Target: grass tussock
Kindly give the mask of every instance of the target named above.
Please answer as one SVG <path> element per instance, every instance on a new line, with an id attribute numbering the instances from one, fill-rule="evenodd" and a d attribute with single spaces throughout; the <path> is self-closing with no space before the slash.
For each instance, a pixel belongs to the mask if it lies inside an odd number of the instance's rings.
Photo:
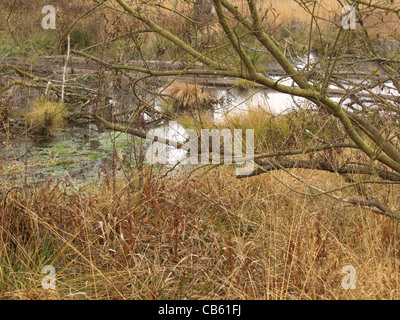
<path id="1" fill-rule="evenodd" d="M 197 109 L 210 106 L 213 99 L 210 93 L 208 92 L 206 87 L 196 84 L 177 82 L 167 87 L 163 92 L 167 97 L 166 99 L 169 104 L 173 105 L 175 109 L 184 109 L 188 110 L 192 109 Z"/>
<path id="2" fill-rule="evenodd" d="M 2 183 L 1 195 L 7 199 L 1 210 L 0 265 L 0 299 L 289 299 L 399 299 L 399 254 L 400 244 L 398 225 L 391 220 L 358 207 L 351 207 L 331 199 L 318 196 L 285 173 L 274 173 L 239 181 L 233 177 L 229 168 L 220 168 L 198 182 L 188 180 L 186 175 L 178 175 L 168 180 L 156 180 L 147 175 L 142 189 L 133 189 L 120 180 L 114 189 L 108 178 L 95 186 L 79 190 L 67 185 L 48 183 L 27 191 L 18 188 L 8 189 Z M 296 169 L 294 173 L 310 180 L 315 185 L 329 189 L 343 184 L 336 175 Z M 42 289 L 41 282 L 44 276 L 41 272 L 45 264 L 56 268 L 56 291 Z M 342 289 L 342 268 L 350 264 L 356 271 L 356 290 Z M 400 190 L 396 186 L 382 188 L 374 195 L 379 198 L 395 198 Z M 357 191 L 347 189 L 335 193 L 349 196 Z M 293 193 L 278 181 L 295 188 L 303 193 Z M 366 193 L 376 190 L 367 186 Z"/>
<path id="3" fill-rule="evenodd" d="M 210 129 L 217 128 L 220 130 L 228 128 L 232 130 L 239 129 L 243 130 L 243 142 L 245 145 L 246 137 L 245 130 L 253 130 L 254 134 L 255 152 L 262 153 L 277 150 L 282 150 L 304 148 L 314 143 L 316 137 L 329 143 L 335 143 L 344 142 L 345 137 L 338 130 L 338 122 L 334 119 L 323 113 L 313 110 L 303 109 L 295 110 L 285 114 L 276 115 L 271 113 L 267 109 L 260 106 L 252 106 L 244 112 L 234 112 L 225 114 L 221 119 L 216 120 L 206 112 L 199 113 L 194 116 L 190 115 L 181 115 L 177 120 L 186 128 L 194 129 L 199 134 L 202 129 Z"/>
<path id="4" fill-rule="evenodd" d="M 64 104 L 57 102 L 49 100 L 42 96 L 34 103 L 28 115 L 27 114 L 28 121 L 31 127 L 30 132 L 35 135 L 46 136 L 53 136 L 57 130 L 64 126 L 66 118 L 68 114 L 67 110 Z"/>

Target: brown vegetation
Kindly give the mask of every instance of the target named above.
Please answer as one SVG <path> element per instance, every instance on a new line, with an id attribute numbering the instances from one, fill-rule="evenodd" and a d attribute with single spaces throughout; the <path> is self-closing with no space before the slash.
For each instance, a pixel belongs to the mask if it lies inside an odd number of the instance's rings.
<path id="1" fill-rule="evenodd" d="M 208 92 L 206 87 L 196 84 L 176 82 L 167 87 L 163 92 L 167 97 L 167 101 L 172 104 L 175 108 L 192 109 L 196 109 L 209 106 L 212 101 L 212 96 Z"/>
<path id="2" fill-rule="evenodd" d="M 0 189 L 7 202 L 0 212 L 1 222 L 1 260 L 0 295 L 2 299 L 297 299 L 399 299 L 399 250 L 398 225 L 388 218 L 379 216 L 366 210 L 314 195 L 290 176 L 275 172 L 267 175 L 239 181 L 231 176 L 230 170 L 221 168 L 199 181 L 188 181 L 185 175 L 157 182 L 150 177 L 146 178 L 143 190 L 134 191 L 121 181 L 114 193 L 106 175 L 102 184 L 74 191 L 73 187 L 44 185 L 26 193 L 21 189 Z M 330 189 L 341 186 L 342 180 L 337 175 L 297 169 L 294 174 L 311 179 L 313 184 Z M 40 285 L 43 265 L 54 265 L 57 272 L 57 291 L 45 290 Z M 352 265 L 357 273 L 356 290 L 344 290 L 341 285 L 344 275 L 341 271 L 345 265 Z M 398 186 L 383 187 L 373 196 L 396 198 L 399 191 Z M 291 192 L 277 180 L 289 185 L 302 193 Z M 357 187 L 336 194 L 357 194 Z M 364 193 L 377 191 L 366 185 Z"/>
<path id="3" fill-rule="evenodd" d="M 360 113 L 344 110 L 342 101 L 337 104 L 326 92 L 335 70 L 335 60 L 342 51 L 332 52 L 321 58 L 321 66 L 313 75 L 297 71 L 287 58 L 287 48 L 264 34 L 264 47 L 286 71 L 287 76 L 298 83 L 298 87 L 284 85 L 255 70 L 257 48 L 244 49 L 230 31 L 232 20 L 224 25 L 226 33 L 221 42 L 222 53 L 203 50 L 211 45 L 203 38 L 196 43 L 198 34 L 188 32 L 182 16 L 177 19 L 168 11 L 159 6 L 152 6 L 149 10 L 160 26 L 173 31 L 182 41 L 180 50 L 172 51 L 179 41 L 164 30 L 126 43 L 123 52 L 128 59 L 135 54 L 147 61 L 160 58 L 203 61 L 210 69 L 202 70 L 203 74 L 229 76 L 244 80 L 246 86 L 253 83 L 314 102 L 311 109 L 276 116 L 258 108 L 250 109 L 247 116 L 237 115 L 225 117 L 225 128 L 255 129 L 256 176 L 235 177 L 231 166 L 197 167 L 190 172 L 145 164 L 141 149 L 133 165 L 121 153 L 113 152 L 111 168 L 97 171 L 99 180 L 81 185 L 70 179 L 18 186 L 10 178 L 13 164 L 20 168 L 24 156 L 17 155 L 12 165 L 7 157 L 1 158 L 0 174 L 0 299 L 335 299 L 399 299 L 400 240 L 397 220 L 392 218 L 398 216 L 400 165 L 397 110 L 378 94 L 372 96 L 372 103 L 389 108 L 385 116 L 378 117 L 385 109 Z M 87 100 L 80 93 L 77 115 L 90 122 L 97 120 L 107 128 L 145 138 L 144 112 L 160 96 L 177 109 L 199 109 L 210 104 L 212 98 L 203 86 L 176 81 L 146 102 L 131 83 L 125 86 L 137 96 L 129 101 L 134 107 L 128 110 L 120 108 L 111 118 L 112 123 L 100 116 L 110 98 L 97 83 L 90 88 L 76 87 L 90 96 Z M 129 69 L 101 62 L 110 56 L 98 54 L 93 60 L 100 64 L 98 75 L 105 82 L 112 78 L 113 101 L 120 74 Z M 108 25 L 102 30 L 110 38 L 142 27 L 135 20 L 113 11 L 120 18 L 115 25 L 103 16 Z M 56 291 L 43 290 L 41 269 L 46 265 L 54 266 L 57 272 Z M 42 90 L 45 79 L 12 67 L 8 78 L 19 76 Z M 342 267 L 352 265 L 357 273 L 355 290 L 344 290 Z M 281 1 L 264 8 L 264 19 L 275 14 L 274 5 L 282 12 L 296 10 L 294 2 Z M 51 128 L 60 110 L 49 117 L 51 109 L 42 108 L 38 115 L 40 128 Z M 183 70 L 165 71 L 151 70 L 146 66 L 135 71 L 150 75 L 182 75 Z M 362 83 L 350 84 L 342 100 L 356 96 Z M 274 18 L 290 23 L 305 20 L 297 13 Z M 192 125 L 198 129 L 204 125 L 217 127 L 210 118 L 205 123 L 200 119 Z M 263 33 L 255 24 L 248 25 L 248 30 L 259 36 Z M 395 83 L 398 72 L 388 67 L 386 71 Z M 5 131 L 2 144 L 11 147 L 9 132 Z M 190 13 L 186 1 L 177 1 L 185 8 L 179 12 Z M 57 45 L 62 41 L 66 26 L 57 37 Z M 127 71 L 125 76 L 137 84 L 144 78 L 130 78 Z M 120 43 L 111 46 L 120 55 Z M 271 38 L 279 28 L 278 24 L 272 27 Z M 143 91 L 148 94 L 150 85 L 145 85 Z M 86 39 L 79 31 L 75 37 Z M 111 112 L 117 107 L 110 101 Z M 123 25 L 124 18 L 132 24 Z M 246 33 L 235 30 L 244 38 Z M 158 29 L 148 22 L 148 28 Z M 113 70 L 105 74 L 106 66 Z M 25 178 L 29 174 L 25 163 Z M 236 1 L 239 7 L 245 2 Z M 4 91 L 11 88 L 4 84 Z"/>

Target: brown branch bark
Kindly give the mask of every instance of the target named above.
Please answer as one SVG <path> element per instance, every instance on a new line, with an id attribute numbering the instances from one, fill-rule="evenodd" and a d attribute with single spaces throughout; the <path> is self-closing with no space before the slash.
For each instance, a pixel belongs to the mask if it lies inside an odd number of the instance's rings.
<path id="1" fill-rule="evenodd" d="M 394 172 L 377 168 L 371 171 L 371 167 L 367 165 L 349 165 L 347 164 L 341 165 L 337 163 L 334 164 L 321 161 L 312 161 L 293 159 L 271 159 L 267 160 L 255 160 L 259 167 L 248 174 L 237 176 L 238 179 L 256 176 L 274 170 L 278 170 L 282 167 L 288 169 L 292 169 L 296 168 L 318 170 L 342 174 L 363 174 L 376 175 L 385 180 L 392 181 L 400 181 L 400 175 Z"/>

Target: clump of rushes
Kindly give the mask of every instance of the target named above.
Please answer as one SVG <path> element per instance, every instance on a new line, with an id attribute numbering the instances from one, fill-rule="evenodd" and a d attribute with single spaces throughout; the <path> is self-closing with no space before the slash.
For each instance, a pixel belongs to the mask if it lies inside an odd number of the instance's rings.
<path id="1" fill-rule="evenodd" d="M 68 113 L 66 107 L 61 103 L 50 100 L 42 95 L 33 105 L 29 113 L 28 114 L 27 119 L 31 129 L 30 130 L 33 135 L 50 137 L 55 135 L 56 131 L 63 127 Z"/>
<path id="2" fill-rule="evenodd" d="M 277 148 L 294 147 L 300 147 L 301 140 L 302 136 L 304 140 L 308 137 L 303 137 L 305 128 L 313 132 L 315 126 L 305 121 L 301 112 L 294 113 L 296 112 L 280 115 L 273 115 L 265 109 L 259 106 L 252 106 L 244 113 L 227 114 L 218 125 L 220 127 L 225 127 L 233 129 L 249 129 L 254 130 L 255 147 L 258 152 L 274 150 Z"/>
<path id="3" fill-rule="evenodd" d="M 173 106 L 175 110 L 178 109 L 197 109 L 211 106 L 213 100 L 212 96 L 208 93 L 206 88 L 203 86 L 195 84 L 181 83 L 174 83 L 164 90 L 164 94 L 167 96 L 166 100 L 168 104 Z"/>
<path id="4" fill-rule="evenodd" d="M 207 129 L 211 130 L 211 129 L 215 128 L 216 124 L 214 119 L 211 113 L 207 111 L 203 111 L 194 115 L 188 114 L 183 114 L 179 116 L 177 120 L 183 127 L 187 129 L 191 129 L 196 131 L 198 135 L 200 135 L 202 129 Z"/>

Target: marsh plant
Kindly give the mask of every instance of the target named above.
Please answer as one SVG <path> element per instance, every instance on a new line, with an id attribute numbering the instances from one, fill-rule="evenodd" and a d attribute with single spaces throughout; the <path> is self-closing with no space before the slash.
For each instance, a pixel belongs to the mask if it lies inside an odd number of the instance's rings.
<path id="1" fill-rule="evenodd" d="M 33 135 L 40 136 L 44 136 L 49 137 L 54 136 L 57 131 L 64 126 L 68 113 L 65 105 L 59 102 L 53 101 L 43 96 L 42 96 L 33 104 L 31 109 L 27 116 L 28 123 L 30 126 L 30 130 Z"/>
<path id="2" fill-rule="evenodd" d="M 210 107 L 212 104 L 213 99 L 212 95 L 208 92 L 206 87 L 196 84 L 178 82 L 172 84 L 164 90 L 164 94 L 167 96 L 166 101 L 174 110 L 181 109 L 187 110 L 192 109 L 196 109 Z"/>

